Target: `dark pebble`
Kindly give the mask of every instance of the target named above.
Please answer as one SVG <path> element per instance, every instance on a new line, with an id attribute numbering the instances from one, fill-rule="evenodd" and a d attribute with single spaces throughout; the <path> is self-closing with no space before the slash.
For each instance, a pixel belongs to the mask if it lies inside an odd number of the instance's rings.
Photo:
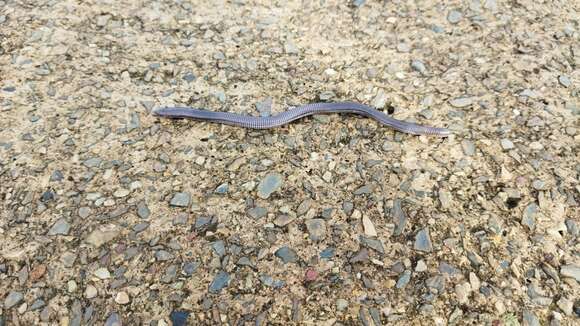
<path id="1" fill-rule="evenodd" d="M 200 264 L 199 262 L 194 261 L 192 262 L 188 262 L 184 264 L 182 269 L 185 275 L 190 276 L 199 268 Z"/>
<path id="2" fill-rule="evenodd" d="M 275 252 L 275 256 L 279 258 L 285 263 L 293 263 L 298 261 L 298 257 L 295 251 L 289 247 L 285 246 L 286 247 L 282 247 Z"/>
<path id="3" fill-rule="evenodd" d="M 62 172 L 58 170 L 54 170 L 50 178 L 50 181 L 62 181 L 64 178 L 64 176 Z"/>
<path id="4" fill-rule="evenodd" d="M 226 251 L 225 245 L 224 241 L 220 240 L 219 240 L 217 241 L 216 241 L 211 244 L 213 249 L 219 257 L 223 257 L 225 255 Z"/>
<path id="5" fill-rule="evenodd" d="M 184 326 L 188 324 L 187 321 L 190 313 L 189 312 L 181 311 L 172 311 L 170 315 L 170 319 L 173 326 Z"/>
<path id="6" fill-rule="evenodd" d="M 249 216 L 255 219 L 258 219 L 263 217 L 266 216 L 267 212 L 267 209 L 262 207 L 256 207 L 249 209 L 248 212 L 247 212 Z"/>
<path id="7" fill-rule="evenodd" d="M 230 275 L 224 271 L 219 271 L 217 275 L 214 278 L 209 287 L 209 292 L 215 294 L 219 293 L 222 289 L 228 285 L 230 279 Z"/>
<path id="8" fill-rule="evenodd" d="M 320 253 L 320 258 L 325 259 L 330 259 L 334 257 L 335 252 L 335 248 L 331 247 L 329 247 L 325 249 Z"/>
<path id="9" fill-rule="evenodd" d="M 405 227 L 407 222 L 407 217 L 405 213 L 402 208 L 402 200 L 400 199 L 395 199 L 393 205 L 391 212 L 395 226 L 394 235 L 396 236 L 401 235 L 404 230 Z"/>

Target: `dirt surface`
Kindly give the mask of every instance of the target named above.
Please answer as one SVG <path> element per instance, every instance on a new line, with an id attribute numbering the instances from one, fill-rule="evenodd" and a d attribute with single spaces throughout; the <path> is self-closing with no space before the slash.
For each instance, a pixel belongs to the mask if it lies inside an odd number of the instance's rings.
<path id="1" fill-rule="evenodd" d="M 422 325 L 577 325 L 580 314 L 579 180 L 580 108 L 580 5 L 575 1 L 274 1 L 24 1 L 2 0 L 0 10 L 0 325 L 289 325 Z M 272 130 L 258 131 L 201 122 L 161 120 L 150 115 L 155 107 L 179 105 L 264 116 L 286 110 L 288 106 L 323 101 L 355 101 L 368 104 L 402 119 L 452 129 L 454 134 L 446 139 L 400 134 L 369 119 L 345 115 L 315 116 Z"/>

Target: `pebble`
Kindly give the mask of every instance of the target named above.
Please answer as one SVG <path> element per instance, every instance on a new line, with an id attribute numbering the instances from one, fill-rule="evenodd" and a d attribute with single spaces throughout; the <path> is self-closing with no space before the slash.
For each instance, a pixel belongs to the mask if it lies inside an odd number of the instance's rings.
<path id="1" fill-rule="evenodd" d="M 80 207 L 78 211 L 79 218 L 80 217 L 84 219 L 91 215 L 91 209 L 88 207 Z"/>
<path id="2" fill-rule="evenodd" d="M 57 220 L 49 230 L 48 233 L 49 236 L 60 235 L 68 235 L 69 232 L 71 227 L 69 223 L 63 218 L 62 218 L 58 220 Z"/>
<path id="3" fill-rule="evenodd" d="M 213 242 L 211 245 L 213 249 L 216 253 L 218 256 L 222 257 L 226 254 L 226 250 L 224 241 L 220 240 Z"/>
<path id="4" fill-rule="evenodd" d="M 190 313 L 186 311 L 172 311 L 170 314 L 170 319 L 172 326 L 184 326 L 188 325 L 188 320 Z"/>
<path id="5" fill-rule="evenodd" d="M 337 299 L 336 302 L 336 307 L 337 311 L 344 311 L 348 306 L 348 301 L 344 299 Z"/>
<path id="6" fill-rule="evenodd" d="M 130 301 L 129 295 L 125 292 L 119 292 L 115 297 L 115 301 L 117 304 L 124 305 L 128 304 Z"/>
<path id="7" fill-rule="evenodd" d="M 409 283 L 411 276 L 411 271 L 407 270 L 403 272 L 403 273 L 398 280 L 396 284 L 396 288 L 401 289 L 405 287 Z"/>
<path id="8" fill-rule="evenodd" d="M 85 290 L 85 298 L 90 299 L 91 299 L 97 296 L 98 292 L 96 288 L 92 285 L 88 285 Z"/>
<path id="9" fill-rule="evenodd" d="M 214 278 L 211 283 L 209 287 L 209 292 L 215 294 L 219 293 L 221 290 L 227 286 L 230 280 L 230 276 L 227 272 L 223 271 L 219 271 Z"/>
<path id="10" fill-rule="evenodd" d="M 335 93 L 332 91 L 325 91 L 319 94 L 319 99 L 322 101 L 327 101 L 335 97 Z"/>
<path id="11" fill-rule="evenodd" d="M 462 13 L 456 10 L 452 10 L 448 13 L 447 18 L 447 19 L 451 24 L 455 24 L 459 22 L 463 17 Z"/>
<path id="12" fill-rule="evenodd" d="M 320 219 L 316 218 L 314 219 L 306 220 L 305 222 L 307 230 L 308 230 L 309 236 L 312 241 L 321 241 L 325 239 L 326 235 L 326 223 L 324 219 Z"/>
<path id="13" fill-rule="evenodd" d="M 580 282 L 580 266 L 572 264 L 568 264 L 570 265 L 565 265 L 561 267 L 560 272 L 561 275 L 565 277 L 569 277 L 573 278 L 578 282 Z"/>
<path id="14" fill-rule="evenodd" d="M 256 207 L 249 209 L 247 212 L 249 216 L 255 219 L 258 219 L 263 217 L 267 215 L 267 209 L 263 207 Z"/>
<path id="15" fill-rule="evenodd" d="M 261 180 L 258 186 L 257 193 L 260 198 L 264 199 L 268 199 L 272 193 L 279 189 L 282 185 L 282 175 L 278 173 L 269 173 Z"/>
<path id="16" fill-rule="evenodd" d="M 188 207 L 190 203 L 191 199 L 191 195 L 189 193 L 185 192 L 179 192 L 174 194 L 172 200 L 171 198 L 170 204 L 171 206 L 180 207 Z"/>
<path id="17" fill-rule="evenodd" d="M 557 302 L 558 307 L 567 315 L 570 316 L 572 315 L 573 311 L 574 302 L 564 297 L 561 297 Z"/>
<path id="18" fill-rule="evenodd" d="M 229 188 L 229 184 L 227 183 L 223 183 L 217 187 L 214 191 L 215 193 L 220 194 L 226 194 L 228 192 Z"/>
<path id="19" fill-rule="evenodd" d="M 92 157 L 94 158 L 90 158 L 84 161 L 83 164 L 84 165 L 89 168 L 98 167 L 99 167 L 102 161 L 101 159 L 97 157 Z"/>
<path id="20" fill-rule="evenodd" d="M 100 227 L 89 234 L 85 240 L 87 243 L 92 245 L 97 248 L 115 239 L 119 235 L 121 230 L 118 226 L 111 224 Z"/>
<path id="21" fill-rule="evenodd" d="M 334 257 L 335 249 L 334 247 L 329 247 L 321 251 L 320 256 L 320 258 L 325 259 L 330 259 Z"/>
<path id="22" fill-rule="evenodd" d="M 199 262 L 195 261 L 191 262 L 188 262 L 183 265 L 182 269 L 184 274 L 188 276 L 190 276 L 198 269 L 201 264 Z"/>
<path id="23" fill-rule="evenodd" d="M 260 102 L 256 103 L 256 108 L 258 111 L 261 117 L 266 117 L 271 116 L 271 112 L 273 101 L 274 100 L 270 97 L 267 98 Z"/>
<path id="24" fill-rule="evenodd" d="M 415 269 L 416 272 L 423 272 L 427 270 L 427 266 L 424 260 L 423 261 L 422 259 L 417 262 Z"/>
<path id="25" fill-rule="evenodd" d="M 536 216 L 539 210 L 539 208 L 537 204 L 533 203 L 531 203 L 524 209 L 521 221 L 521 224 L 525 226 L 530 230 L 533 230 L 535 225 Z"/>
<path id="26" fill-rule="evenodd" d="M 4 301 L 4 309 L 9 309 L 17 305 L 23 301 L 24 299 L 24 295 L 20 292 L 15 291 L 11 291 L 6 297 Z"/>
<path id="27" fill-rule="evenodd" d="M 65 178 L 64 177 L 63 173 L 59 170 L 54 170 L 50 178 L 51 183 L 52 182 L 56 182 L 61 181 Z"/>
<path id="28" fill-rule="evenodd" d="M 279 227 L 283 227 L 291 223 L 291 222 L 295 219 L 290 216 L 286 214 L 281 214 L 276 217 L 277 218 L 273 221 L 274 225 L 275 225 Z"/>
<path id="29" fill-rule="evenodd" d="M 122 324 L 120 316 L 116 312 L 112 312 L 107 318 L 104 325 L 107 326 L 122 326 Z"/>
<path id="30" fill-rule="evenodd" d="M 298 256 L 294 250 L 286 246 L 280 248 L 275 252 L 275 256 L 281 259 L 285 264 L 288 263 L 294 263 L 298 261 Z"/>
<path id="31" fill-rule="evenodd" d="M 545 182 L 539 179 L 535 179 L 532 183 L 532 187 L 537 190 L 544 190 L 545 186 Z"/>
<path id="32" fill-rule="evenodd" d="M 514 146 L 513 142 L 507 139 L 502 139 L 500 140 L 501 146 L 504 150 L 509 150 L 514 148 Z"/>
<path id="33" fill-rule="evenodd" d="M 170 260 L 174 258 L 174 255 L 169 252 L 165 250 L 158 250 L 157 252 L 156 250 L 155 256 L 158 261 L 166 261 Z"/>
<path id="34" fill-rule="evenodd" d="M 464 283 L 458 284 L 455 287 L 455 292 L 457 299 L 460 304 L 465 304 L 469 302 L 469 298 L 471 291 L 471 286 L 469 283 L 465 282 Z"/>
<path id="35" fill-rule="evenodd" d="M 429 228 L 424 228 L 417 233 L 415 238 L 414 249 L 419 251 L 430 252 L 433 250 L 429 232 Z"/>
<path id="36" fill-rule="evenodd" d="M 391 213 L 393 217 L 393 221 L 395 225 L 394 233 L 392 233 L 396 236 L 397 236 L 401 235 L 407 223 L 407 216 L 405 212 L 403 211 L 402 206 L 402 200 L 400 199 L 395 199 L 393 203 L 393 209 L 392 207 Z"/>
<path id="37" fill-rule="evenodd" d="M 374 226 L 374 225 L 370 219 L 367 215 L 363 215 L 362 220 L 363 227 L 365 235 L 371 237 L 375 237 L 377 236 L 377 232 Z"/>
<path id="38" fill-rule="evenodd" d="M 523 312 L 523 325 L 526 326 L 541 326 L 539 320 L 534 313 L 526 309 L 524 309 Z"/>
<path id="39" fill-rule="evenodd" d="M 560 75 L 558 78 L 559 83 L 563 86 L 567 88 L 570 87 L 571 83 L 571 81 L 569 77 L 565 75 Z"/>
<path id="40" fill-rule="evenodd" d="M 473 99 L 470 97 L 460 97 L 450 100 L 449 103 L 450 105 L 457 108 L 461 108 L 469 106 L 473 104 Z"/>
<path id="41" fill-rule="evenodd" d="M 466 156 L 473 156 L 475 153 L 475 145 L 473 141 L 469 140 L 464 140 L 461 142 L 463 151 Z"/>
<path id="42" fill-rule="evenodd" d="M 110 273 L 107 268 L 101 267 L 94 271 L 93 274 L 97 277 L 102 280 L 104 279 L 108 279 L 111 277 Z"/>
<path id="43" fill-rule="evenodd" d="M 411 63 L 411 67 L 416 71 L 422 74 L 423 75 L 425 74 L 427 70 L 424 64 L 421 60 L 413 60 Z"/>
<path id="44" fill-rule="evenodd" d="M 382 254 L 386 253 L 385 252 L 384 247 L 381 241 L 377 239 L 369 238 L 361 235 L 359 238 L 361 242 L 362 245 L 372 249 Z"/>
<path id="45" fill-rule="evenodd" d="M 113 195 L 116 198 L 123 198 L 129 195 L 130 194 L 130 190 L 122 188 L 123 189 L 119 189 L 114 192 Z"/>

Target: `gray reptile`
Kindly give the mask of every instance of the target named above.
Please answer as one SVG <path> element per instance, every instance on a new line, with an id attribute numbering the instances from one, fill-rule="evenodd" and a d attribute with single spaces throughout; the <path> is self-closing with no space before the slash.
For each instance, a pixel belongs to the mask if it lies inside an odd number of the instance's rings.
<path id="1" fill-rule="evenodd" d="M 356 114 L 372 118 L 383 124 L 401 132 L 416 135 L 431 135 L 445 137 L 451 134 L 450 130 L 443 128 L 439 128 L 420 125 L 395 119 L 369 106 L 363 104 L 351 102 L 340 102 L 336 103 L 315 103 L 294 107 L 287 111 L 272 116 L 264 117 L 257 117 L 225 112 L 218 112 L 198 109 L 194 109 L 189 107 L 169 107 L 154 109 L 153 114 L 160 117 L 171 118 L 185 118 L 255 129 L 265 129 L 272 128 L 284 125 L 301 118 L 316 114 L 341 113 L 347 113 Z"/>

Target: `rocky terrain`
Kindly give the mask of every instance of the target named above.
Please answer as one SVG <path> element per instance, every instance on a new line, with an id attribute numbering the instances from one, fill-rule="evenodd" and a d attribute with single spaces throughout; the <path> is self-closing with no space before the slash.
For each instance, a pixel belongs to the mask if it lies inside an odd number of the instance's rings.
<path id="1" fill-rule="evenodd" d="M 232 0 L 228 1 L 0 0 L 0 325 L 577 325 L 580 317 L 580 148 L 580 5 L 577 1 L 485 0 L 449 1 L 300 1 Z M 195 121 L 158 119 L 150 113 L 156 107 L 182 105 L 265 117 L 286 110 L 290 106 L 323 101 L 353 101 L 369 104 L 400 119 L 453 130 L 451 138 L 404 135 L 367 118 L 339 114 L 309 117 L 276 129 L 258 131 Z"/>

